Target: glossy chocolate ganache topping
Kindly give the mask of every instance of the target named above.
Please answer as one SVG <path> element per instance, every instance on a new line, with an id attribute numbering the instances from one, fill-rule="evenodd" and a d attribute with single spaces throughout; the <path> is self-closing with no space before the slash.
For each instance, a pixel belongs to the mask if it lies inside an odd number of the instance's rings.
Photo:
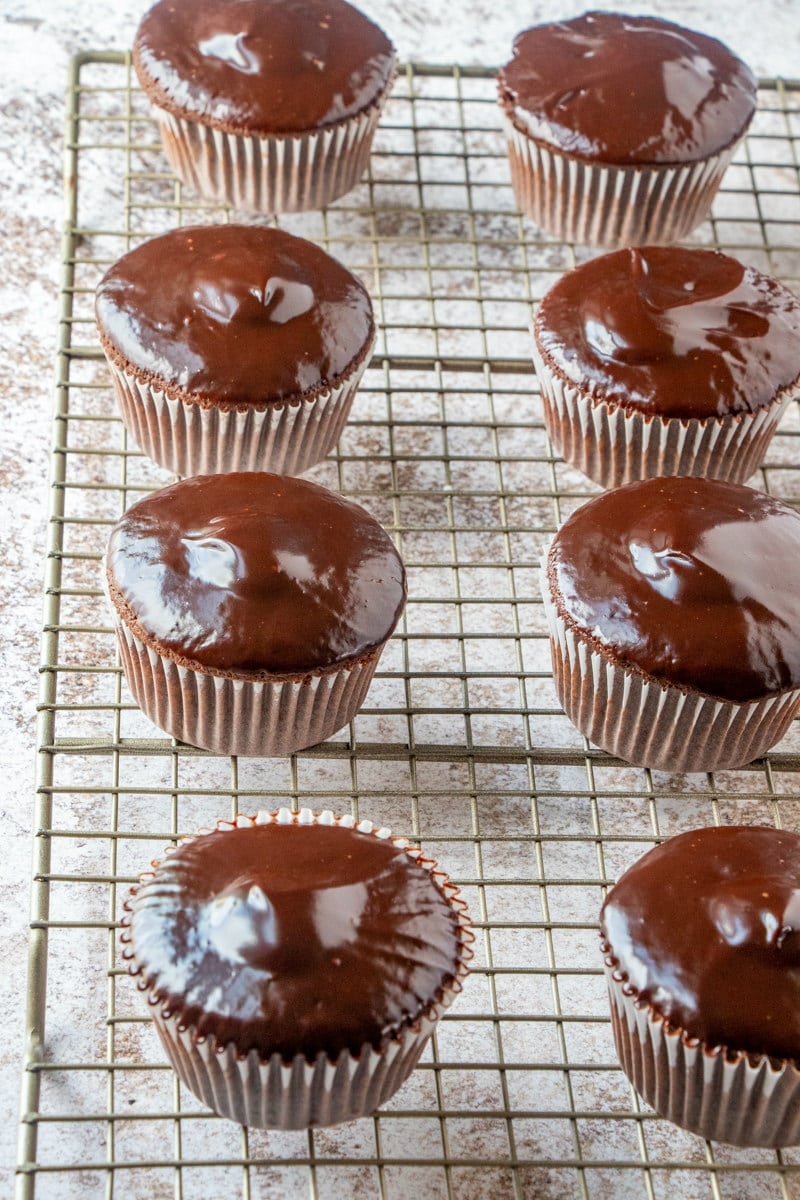
<path id="1" fill-rule="evenodd" d="M 773 401 L 781 390 L 796 383 L 800 374 L 800 300 L 781 283 L 718 252 L 674 247 L 624 249 L 592 259 L 562 276 L 542 299 L 534 324 L 535 341 L 549 366 L 567 380 L 612 405 L 671 418 L 704 418 L 756 411 Z"/>
<path id="2" fill-rule="evenodd" d="M 380 28 L 345 0 L 159 0 L 142 19 L 134 43 L 134 65 L 143 88 L 159 107 L 231 132 L 262 134 L 301 133 L 330 126 L 363 112 L 381 96 L 394 75 L 395 49 Z"/>
<path id="3" fill-rule="evenodd" d="M 371 303 L 366 289 L 345 267 L 313 243 L 272 228 L 231 225 L 183 227 L 141 244 L 114 264 L 100 282 L 96 296 L 97 321 L 104 347 L 117 365 L 201 403 L 212 403 L 223 408 L 255 407 L 312 396 L 351 373 L 371 347 L 374 328 Z"/>
<path id="4" fill-rule="evenodd" d="M 681 834 L 648 852 L 621 877 L 603 905 L 601 921 L 606 953 L 615 967 L 627 976 L 626 987 L 638 998 L 687 1034 L 713 1046 L 800 1061 L 800 835 L 771 828 L 732 826 L 700 829 Z"/>
<path id="5" fill-rule="evenodd" d="M 800 514 L 767 494 L 733 483 L 687 477 L 664 477 L 635 483 L 603 493 L 577 509 L 557 533 L 548 556 L 547 577 L 551 596 L 562 619 L 607 658 L 645 676 L 726 701 L 745 702 L 800 687 Z"/>
<path id="6" fill-rule="evenodd" d="M 443 990 L 456 979 L 464 953 L 457 911 L 427 869 L 391 840 L 337 825 L 266 823 L 205 834 L 181 844 L 140 887 L 129 905 L 132 949 L 143 987 L 183 1024 L 223 1045 L 232 1042 L 242 1054 L 256 1048 L 265 1058 L 278 1051 L 287 1062 L 302 1053 L 312 1062 L 321 1051 L 335 1058 L 342 1049 L 358 1054 L 366 1043 L 377 1049 L 441 998 Z"/>
<path id="7" fill-rule="evenodd" d="M 125 623 L 139 639 L 175 661 L 207 672 L 243 676 L 296 675 L 339 667 L 369 655 L 382 646 L 395 627 L 405 603 L 405 574 L 399 555 L 382 527 L 363 508 L 305 480 L 262 473 L 236 473 L 191 478 L 163 489 L 131 506 L 111 533 L 107 554 L 109 596 Z"/>
<path id="8" fill-rule="evenodd" d="M 575 156 L 615 165 L 692 162 L 720 153 L 744 133 L 756 108 L 756 82 L 749 68 L 717 40 L 655 17 L 589 12 L 572 20 L 536 26 L 520 33 L 514 41 L 513 58 L 499 73 L 500 101 L 511 119 L 527 134 Z"/>

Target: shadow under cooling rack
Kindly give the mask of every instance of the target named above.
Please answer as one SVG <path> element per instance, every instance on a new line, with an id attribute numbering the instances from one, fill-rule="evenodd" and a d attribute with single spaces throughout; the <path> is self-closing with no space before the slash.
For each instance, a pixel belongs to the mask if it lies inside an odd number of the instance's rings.
<path id="1" fill-rule="evenodd" d="M 359 716 L 329 743 L 281 760 L 224 759 L 172 743 L 140 715 L 122 678 L 100 585 L 100 560 L 109 529 L 129 503 L 170 478 L 127 442 L 92 323 L 93 290 L 105 267 L 138 241 L 178 224 L 228 220 L 230 214 L 187 195 L 165 167 L 152 118 L 125 56 L 97 53 L 75 59 L 67 101 L 67 193 L 42 676 L 34 892 L 19 1178 L 19 1197 L 349 1198 L 460 1198 L 784 1198 L 800 1196 L 798 1152 L 736 1151 L 680 1132 L 642 1108 L 615 1062 L 596 931 L 604 890 L 648 845 L 685 828 L 715 822 L 775 823 L 800 830 L 796 785 L 800 751 L 797 725 L 774 753 L 747 770 L 681 777 L 631 768 L 587 746 L 556 702 L 537 580 L 539 556 L 558 524 L 595 489 L 551 452 L 529 354 L 529 328 L 535 304 L 553 280 L 586 253 L 541 236 L 515 211 L 490 71 L 417 66 L 402 71 L 378 133 L 367 179 L 327 211 L 279 219 L 282 225 L 322 243 L 366 282 L 381 326 L 378 345 L 336 453 L 308 474 L 365 505 L 393 534 L 409 570 L 409 604 Z M 273 804 L 351 811 L 423 843 L 462 888 L 477 926 L 475 971 L 412 1078 L 375 1117 L 338 1128 L 295 1133 L 243 1130 L 206 1112 L 174 1078 L 116 951 L 116 924 L 127 887 L 170 840 L 224 816 Z M 695 243 L 719 246 L 800 288 L 800 84 L 765 83 L 757 118 Z M 787 414 L 756 483 L 791 503 L 800 500 L 797 407 Z"/>

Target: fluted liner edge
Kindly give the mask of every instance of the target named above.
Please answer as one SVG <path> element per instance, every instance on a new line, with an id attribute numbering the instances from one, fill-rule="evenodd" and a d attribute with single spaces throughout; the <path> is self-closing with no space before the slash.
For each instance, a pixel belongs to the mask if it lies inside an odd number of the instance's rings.
<path id="1" fill-rule="evenodd" d="M 114 388 L 124 425 L 142 451 L 164 468 L 182 476 L 259 470 L 291 475 L 299 474 L 324 458 L 338 440 L 345 425 L 356 392 L 371 355 L 371 344 L 353 371 L 338 386 L 325 390 L 313 398 L 256 408 L 226 410 L 176 398 L 125 371 L 108 358 Z"/>
<path id="2" fill-rule="evenodd" d="M 565 381 L 554 372 L 534 342 L 532 357 L 541 388 L 545 423 L 553 445 L 563 458 L 605 489 L 661 475 L 699 476 L 743 483 L 759 468 L 787 405 L 799 394 L 796 384 L 782 391 L 768 404 L 752 412 L 700 419 L 664 418 L 659 415 L 628 412 Z"/>
<path id="3" fill-rule="evenodd" d="M 592 743 L 632 764 L 671 772 L 707 772 L 743 766 L 762 755 L 781 738 L 788 728 L 800 700 L 800 688 L 743 703 L 722 700 L 648 680 L 636 673 L 605 658 L 564 621 L 556 609 L 543 565 L 540 582 L 551 642 L 554 681 L 558 698 L 568 718 Z"/>
<path id="4" fill-rule="evenodd" d="M 139 640 L 112 610 L 124 672 L 135 701 L 152 722 L 178 740 L 218 753 L 251 756 L 280 756 L 319 743 L 347 724 L 363 703 L 380 657 L 380 650 L 361 661 L 329 673 L 311 674 L 301 679 L 247 680 L 208 674 L 180 665 Z"/>
<path id="5" fill-rule="evenodd" d="M 522 132 L 505 112 L 500 111 L 506 136 L 513 189 L 519 209 L 544 230 L 567 242 L 611 247 L 673 242 L 685 238 L 707 215 L 738 141 L 718 154 L 696 163 L 625 166 L 588 162 L 562 152 Z"/>
<path id="6" fill-rule="evenodd" d="M 243 133 L 232 133 L 155 108 L 165 154 L 172 169 L 187 186 L 201 196 L 235 208 L 266 213 L 310 212 L 324 207 L 356 186 L 367 167 L 373 138 L 394 79 L 390 80 L 384 92 L 367 110 L 325 129 L 295 134 L 261 136 Z"/>
<path id="7" fill-rule="evenodd" d="M 648 1006 L 639 1003 L 609 955 L 604 965 L 609 994 L 614 1040 L 622 1068 L 638 1093 L 657 1113 L 681 1127 L 706 1138 L 742 1146 L 780 1147 L 800 1144 L 800 1069 L 791 1061 L 777 1062 L 764 1055 L 730 1054 L 721 1047 L 712 1048 L 674 1028 Z"/>

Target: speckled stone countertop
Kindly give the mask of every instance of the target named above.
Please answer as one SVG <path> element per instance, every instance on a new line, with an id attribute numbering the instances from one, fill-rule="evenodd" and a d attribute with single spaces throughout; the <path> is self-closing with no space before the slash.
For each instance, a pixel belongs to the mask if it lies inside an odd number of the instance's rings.
<path id="1" fill-rule="evenodd" d="M 0 221 L 4 264 L 0 290 L 0 403 L 4 407 L 0 485 L 2 492 L 2 604 L 4 623 L 0 727 L 3 752 L 1 824 L 4 867 L 0 873 L 0 938 L 5 964 L 0 976 L 0 1020 L 5 1031 L 0 1056 L 0 1187 L 6 1195 L 13 1162 L 22 1032 L 30 867 L 30 827 L 33 797 L 35 725 L 47 491 L 62 201 L 62 124 L 67 65 L 70 55 L 82 49 L 128 49 L 143 5 L 127 0 L 4 0 L 0 8 Z M 586 6 L 573 0 L 506 0 L 463 0 L 456 6 L 443 0 L 409 0 L 401 7 L 389 0 L 365 0 L 364 8 L 391 33 L 403 59 L 489 65 L 504 61 L 514 32 L 534 22 L 575 15 Z M 793 76 L 800 73 L 800 15 L 796 0 L 763 0 L 753 5 L 705 0 L 659 0 L 655 4 L 596 6 L 660 12 L 683 24 L 719 35 L 760 74 Z M 78 978 L 60 984 L 78 987 Z"/>

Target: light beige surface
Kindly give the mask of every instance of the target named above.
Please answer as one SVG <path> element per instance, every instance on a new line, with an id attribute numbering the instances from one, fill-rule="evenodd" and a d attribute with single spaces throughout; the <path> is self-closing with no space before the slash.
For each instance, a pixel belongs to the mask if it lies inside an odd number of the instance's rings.
<path id="1" fill-rule="evenodd" d="M 67 58 L 77 48 L 127 48 L 137 19 L 137 6 L 117 0 L 67 0 L 34 5 L 5 0 L 0 17 L 0 149 L 2 189 L 0 212 L 4 265 L 0 288 L 0 402 L 4 406 L 0 487 L 3 493 L 2 550 L 2 602 L 5 618 L 0 726 L 3 748 L 3 868 L 0 874 L 0 938 L 5 964 L 0 981 L 0 1016 L 6 1033 L 0 1055 L 0 1187 L 12 1160 L 22 1028 L 21 998 L 24 980 L 34 762 L 34 723 L 39 645 L 44 520 L 47 508 L 47 477 L 61 215 L 61 130 Z M 532 22 L 581 11 L 583 5 L 522 4 L 470 0 L 458 6 L 417 2 L 401 6 L 377 0 L 365 6 L 393 35 L 404 58 L 492 64 L 502 60 L 514 31 Z M 720 34 L 761 73 L 800 74 L 800 11 L 794 2 L 716 5 L 689 3 L 648 6 L 688 25 Z M 78 1030 L 82 1019 L 80 976 L 65 969 L 56 986 L 63 989 L 65 1014 Z"/>

